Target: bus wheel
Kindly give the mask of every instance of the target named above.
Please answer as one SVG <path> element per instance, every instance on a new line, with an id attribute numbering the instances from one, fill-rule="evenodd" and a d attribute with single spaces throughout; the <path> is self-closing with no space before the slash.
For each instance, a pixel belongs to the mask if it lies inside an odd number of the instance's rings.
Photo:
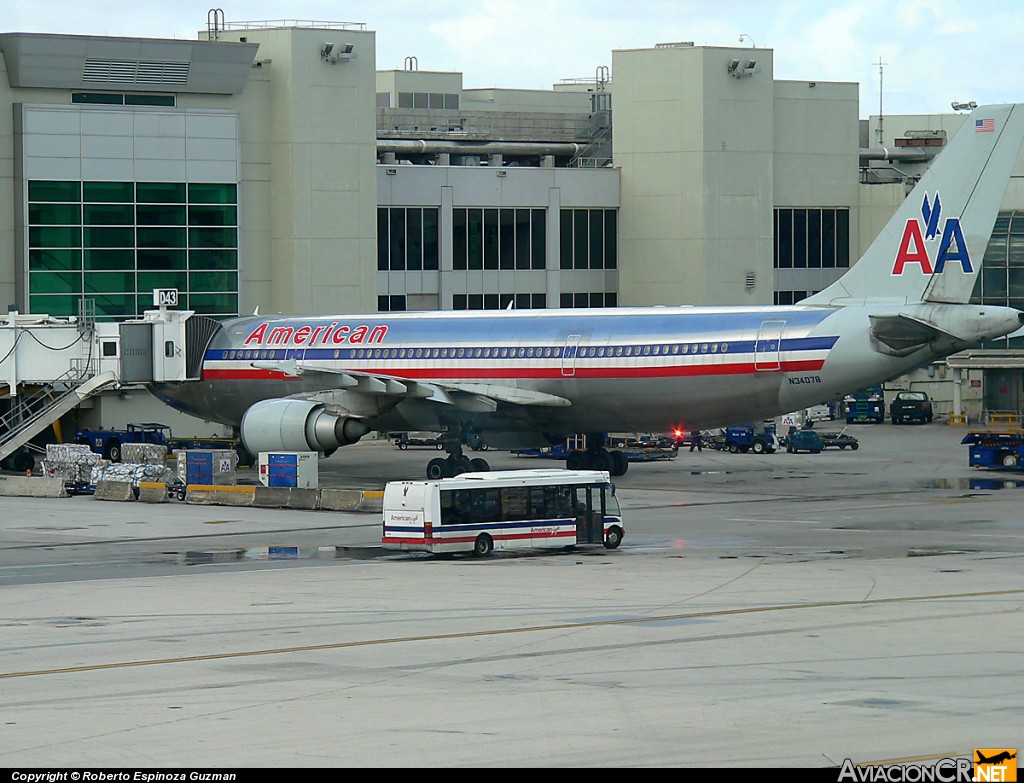
<path id="1" fill-rule="evenodd" d="M 428 479 L 434 480 L 444 478 L 449 476 L 448 461 L 444 458 L 434 458 L 429 461 L 426 470 Z"/>
<path id="2" fill-rule="evenodd" d="M 493 550 L 493 539 L 487 534 L 481 534 L 476 540 L 474 544 L 473 555 L 477 557 L 481 557 L 489 555 Z"/>
<path id="3" fill-rule="evenodd" d="M 622 532 L 620 528 L 616 526 L 612 526 L 607 532 L 604 544 L 605 547 L 609 549 L 614 549 L 618 547 L 622 540 Z"/>

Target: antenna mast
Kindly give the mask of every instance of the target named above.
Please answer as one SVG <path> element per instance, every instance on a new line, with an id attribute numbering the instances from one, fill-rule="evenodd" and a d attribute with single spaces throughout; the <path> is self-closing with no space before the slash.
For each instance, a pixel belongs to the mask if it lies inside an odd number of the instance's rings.
<path id="1" fill-rule="evenodd" d="M 880 56 L 878 62 L 879 80 L 879 110 L 877 134 L 878 138 L 878 143 L 881 147 L 884 141 L 883 136 L 883 68 L 884 64 Z"/>

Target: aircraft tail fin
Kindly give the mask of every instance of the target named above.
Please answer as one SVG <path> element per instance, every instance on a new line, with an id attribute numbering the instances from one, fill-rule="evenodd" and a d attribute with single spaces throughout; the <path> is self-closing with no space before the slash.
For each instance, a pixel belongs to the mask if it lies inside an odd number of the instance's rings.
<path id="1" fill-rule="evenodd" d="M 1024 104 L 979 107 L 968 117 L 858 262 L 840 279 L 801 304 L 854 304 L 874 300 L 913 302 L 967 303 L 972 294 L 997 214 L 1024 141 Z"/>

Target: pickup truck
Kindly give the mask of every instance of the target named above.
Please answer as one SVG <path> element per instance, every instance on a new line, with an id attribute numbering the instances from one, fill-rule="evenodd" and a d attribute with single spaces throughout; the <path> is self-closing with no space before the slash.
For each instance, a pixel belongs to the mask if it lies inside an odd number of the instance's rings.
<path id="1" fill-rule="evenodd" d="M 902 391 L 897 394 L 890 404 L 889 412 L 892 424 L 896 424 L 906 421 L 916 421 L 920 423 L 930 423 L 933 418 L 932 404 L 926 393 L 919 391 Z"/>

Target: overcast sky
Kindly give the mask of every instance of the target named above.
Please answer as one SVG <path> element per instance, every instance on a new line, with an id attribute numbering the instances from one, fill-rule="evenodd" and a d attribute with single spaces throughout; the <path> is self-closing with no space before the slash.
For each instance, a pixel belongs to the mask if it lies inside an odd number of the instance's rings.
<path id="1" fill-rule="evenodd" d="M 1019 0 L 732 0 L 728 2 L 701 0 L 475 0 L 471 4 L 435 0 L 377 0 L 373 2 L 221 0 L 226 22 L 290 19 L 364 23 L 376 33 L 377 69 L 401 69 L 407 56 L 416 56 L 420 70 L 463 71 L 465 88 L 510 87 L 545 89 L 562 79 L 593 77 L 598 66 L 611 67 L 613 49 L 650 47 L 659 42 L 685 41 L 714 46 L 753 46 L 774 49 L 775 78 L 855 82 L 860 85 L 860 117 L 879 114 L 879 61 L 882 65 L 882 109 L 885 114 L 949 113 L 952 100 L 984 103 L 1024 102 L 1024 72 L 1015 56 L 1024 44 L 1024 4 Z M 211 0 L 93 0 L 4 0 L 0 16 L 0 31 L 194 39 L 206 26 Z"/>

